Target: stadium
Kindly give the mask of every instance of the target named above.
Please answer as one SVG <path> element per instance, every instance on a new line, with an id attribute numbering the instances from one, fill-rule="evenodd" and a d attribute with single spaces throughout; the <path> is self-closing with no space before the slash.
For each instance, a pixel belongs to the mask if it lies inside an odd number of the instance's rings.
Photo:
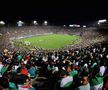
<path id="1" fill-rule="evenodd" d="M 84 1 L 80 0 L 49 0 L 50 1 L 44 0 L 12 0 L 4 1 L 4 3 L 0 2 L 1 6 L 0 15 L 0 90 L 108 90 L 108 15 L 107 8 L 108 6 L 105 0 L 100 1 L 98 0 L 88 0 Z"/>
<path id="2" fill-rule="evenodd" d="M 63 89 L 69 90 L 73 90 L 79 86 L 77 79 L 80 79 L 78 75 L 82 76 L 84 72 L 84 77 L 90 74 L 90 71 L 86 71 L 86 70 L 94 65 L 94 69 L 91 70 L 94 72 L 95 66 L 101 66 L 101 62 L 106 68 L 107 66 L 107 55 L 107 44 L 107 28 L 103 28 L 103 23 L 102 25 L 93 27 L 93 26 L 89 27 L 83 26 L 78 27 L 74 24 L 75 25 L 64 26 L 66 25 L 58 26 L 53 26 L 45 24 L 44 25 L 34 24 L 29 26 L 25 25 L 11 26 L 5 26 L 2 21 L 0 28 L 0 48 L 1 52 L 0 57 L 0 64 L 2 68 L 0 70 L 1 74 L 1 78 L 0 80 L 5 80 L 7 87 L 3 86 L 2 82 L 1 84 L 0 82 L 1 88 L 9 88 L 9 90 L 13 90 L 11 89 L 17 90 L 17 86 L 19 90 L 23 90 L 20 88 L 28 88 L 23 85 L 19 86 L 22 82 L 24 82 L 23 78 L 27 79 L 28 74 L 29 76 L 32 87 L 28 87 L 34 90 L 59 90 Z M 64 77 L 63 75 L 69 75 L 65 73 L 67 72 L 70 76 L 70 80 L 68 81 L 72 80 L 71 75 L 73 79 L 69 85 L 70 86 L 61 86 L 61 83 L 57 81 Z M 5 79 L 5 77 L 9 77 L 13 75 L 18 75 L 12 78 L 10 82 L 11 82 L 8 87 L 8 83 Z M 104 61 L 102 61 L 98 62 L 96 58 L 104 59 Z M 71 73 L 76 71 L 78 72 L 75 75 Z M 83 70 L 84 71 L 80 70 L 80 67 L 84 67 Z M 4 71 L 4 67 L 7 67 L 6 71 Z M 102 86 L 104 85 L 100 84 L 100 88 L 104 87 Z M 18 72 L 22 74 L 19 76 Z M 16 69 L 12 69 L 12 67 L 15 68 L 16 66 Z M 11 86 L 11 84 L 13 85 L 15 86 Z M 104 73 L 106 73 L 105 70 Z M 52 83 L 49 82 L 52 81 Z M 80 71 L 77 70 L 79 69 Z M 22 70 L 21 72 L 19 71 Z M 22 81 L 17 81 L 20 80 Z M 93 90 L 95 89 L 90 89 Z"/>
<path id="3" fill-rule="evenodd" d="M 45 37 L 42 38 L 42 41 L 41 38 L 43 36 L 52 36 L 54 37 L 51 37 L 52 38 L 55 37 L 58 37 L 54 39 L 56 40 L 54 41 L 53 40 L 53 39 L 47 42 L 47 40 L 46 41 L 47 44 L 51 42 L 52 44 L 52 42 L 50 41 L 56 42 L 54 44 L 57 44 L 56 41 L 61 38 L 63 38 L 64 40 L 63 39 L 61 42 L 62 44 L 61 46 L 60 44 L 59 48 L 54 47 L 54 49 L 58 49 L 67 47 L 78 46 L 84 47 L 89 45 L 95 43 L 103 42 L 105 39 L 106 38 L 102 35 L 103 34 L 98 32 L 98 28 L 94 27 L 85 27 L 87 28 L 82 27 L 78 28 L 72 27 L 74 28 L 70 27 L 56 26 L 41 26 L 37 25 L 39 26 L 31 26 L 15 27 L 1 27 L 0 29 L 1 39 L 0 37 L 1 41 L 1 48 L 9 47 L 10 48 L 14 47 L 19 48 L 24 48 L 20 46 L 21 42 L 25 48 L 31 49 L 35 49 L 35 47 L 41 48 L 46 49 L 50 49 L 51 47 L 53 50 L 53 45 L 50 47 L 50 45 L 45 48 L 44 48 L 45 44 L 45 40 L 44 39 Z M 39 45 L 36 46 L 36 42 L 35 45 L 31 45 L 33 44 L 29 42 L 31 41 L 27 41 L 26 39 L 35 37 L 35 40 L 37 38 L 34 36 L 36 36 L 40 39 L 36 40 Z M 68 40 L 66 40 L 65 40 L 67 36 L 69 35 L 74 37 L 70 37 L 71 39 L 69 41 L 71 42 L 67 42 L 67 45 L 63 45 L 62 41 L 63 42 Z M 50 39 L 51 38 L 47 37 L 46 40 L 47 38 Z M 59 44 L 60 41 L 58 41 L 59 45 L 60 43 Z M 71 40 L 72 38 L 73 38 L 73 40 Z M 59 35 L 57 36 L 54 35 Z M 38 46 L 41 45 L 40 47 Z"/>

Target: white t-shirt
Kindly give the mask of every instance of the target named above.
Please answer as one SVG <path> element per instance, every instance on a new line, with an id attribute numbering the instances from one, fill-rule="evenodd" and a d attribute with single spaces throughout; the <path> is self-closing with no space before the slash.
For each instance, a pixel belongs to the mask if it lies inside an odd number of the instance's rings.
<path id="1" fill-rule="evenodd" d="M 19 66 L 15 65 L 15 70 L 17 70 Z"/>
<path id="2" fill-rule="evenodd" d="M 3 64 L 0 64 L 0 72 L 1 72 L 1 70 L 3 66 Z M 0 77 L 2 77 L 1 73 L 0 74 Z"/>
<path id="3" fill-rule="evenodd" d="M 84 85 L 80 86 L 74 90 L 90 90 L 90 86 L 89 82 L 87 85 Z M 91 90 L 95 90 L 93 89 L 92 89 Z"/>
<path id="4" fill-rule="evenodd" d="M 0 73 L 1 71 L 1 70 L 3 66 L 3 64 L 0 64 Z"/>
<path id="5" fill-rule="evenodd" d="M 106 69 L 105 66 L 101 66 L 100 69 L 100 73 L 103 77 L 104 74 Z"/>
<path id="6" fill-rule="evenodd" d="M 66 84 L 70 82 L 71 84 L 73 81 L 73 77 L 71 76 L 67 76 L 67 77 L 62 79 L 60 85 L 60 87 L 65 87 Z"/>

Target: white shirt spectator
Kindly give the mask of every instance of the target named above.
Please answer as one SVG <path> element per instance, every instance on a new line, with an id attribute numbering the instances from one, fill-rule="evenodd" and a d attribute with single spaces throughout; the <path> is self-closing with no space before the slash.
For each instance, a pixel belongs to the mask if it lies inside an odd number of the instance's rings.
<path id="1" fill-rule="evenodd" d="M 96 51 L 95 47 L 93 50 L 94 54 Z"/>
<path id="2" fill-rule="evenodd" d="M 79 64 L 79 62 L 76 62 L 75 65 L 78 66 Z"/>
<path id="3" fill-rule="evenodd" d="M 108 55 L 106 55 L 107 60 L 108 59 Z"/>
<path id="4" fill-rule="evenodd" d="M 15 70 L 17 70 L 19 66 L 17 65 L 15 65 Z"/>
<path id="5" fill-rule="evenodd" d="M 1 71 L 1 70 L 3 66 L 3 65 L 0 61 L 0 73 Z"/>
<path id="6" fill-rule="evenodd" d="M 47 57 L 43 57 L 43 59 L 41 59 L 45 62 L 49 60 L 48 59 Z"/>
<path id="7" fill-rule="evenodd" d="M 54 61 L 58 60 L 58 56 L 56 57 L 55 57 Z"/>
<path id="8" fill-rule="evenodd" d="M 105 66 L 100 66 L 100 74 L 103 76 L 105 72 L 106 69 Z"/>
<path id="9" fill-rule="evenodd" d="M 88 65 L 87 62 L 86 64 L 85 62 L 84 67 L 86 67 L 87 69 Z"/>
<path id="10" fill-rule="evenodd" d="M 67 76 L 67 77 L 62 79 L 60 85 L 60 87 L 65 87 L 66 84 L 74 82 L 73 81 L 73 77 L 69 76 Z"/>
<path id="11" fill-rule="evenodd" d="M 0 77 L 2 77 L 1 72 L 1 70 L 3 66 L 2 62 L 0 62 Z"/>
<path id="12" fill-rule="evenodd" d="M 53 54 L 51 58 L 52 58 L 53 61 L 55 58 L 55 56 Z"/>

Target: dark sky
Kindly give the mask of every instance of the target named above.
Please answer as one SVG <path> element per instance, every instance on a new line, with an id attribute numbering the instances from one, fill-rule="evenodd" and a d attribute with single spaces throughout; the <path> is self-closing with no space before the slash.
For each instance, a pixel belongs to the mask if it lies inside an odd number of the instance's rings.
<path id="1" fill-rule="evenodd" d="M 108 9 L 107 1 L 103 0 L 48 0 L 50 1 L 44 0 L 24 0 L 26 1 L 20 0 L 12 0 L 14 1 L 8 0 L 8 2 L 6 1 L 0 3 L 1 4 L 0 7 L 1 8 L 0 13 L 0 20 L 3 20 L 11 22 L 15 21 L 19 19 L 23 20 L 28 21 L 35 19 L 39 21 L 47 20 L 52 23 L 67 23 L 65 22 L 71 23 L 88 22 L 95 21 L 99 19 L 101 19 L 108 18 L 108 12 L 107 7 Z"/>

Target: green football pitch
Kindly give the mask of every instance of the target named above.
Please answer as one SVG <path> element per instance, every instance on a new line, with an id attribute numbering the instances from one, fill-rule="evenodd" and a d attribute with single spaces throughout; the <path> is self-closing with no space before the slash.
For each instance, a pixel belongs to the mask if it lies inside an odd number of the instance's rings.
<path id="1" fill-rule="evenodd" d="M 79 43 L 81 39 L 80 36 L 75 35 L 71 35 L 57 34 L 52 34 L 50 35 L 45 35 L 37 36 L 33 36 L 28 38 L 24 38 L 16 40 L 14 41 L 17 43 L 14 43 L 18 46 L 23 47 L 26 45 L 26 47 L 30 48 L 35 47 L 47 49 L 56 49 L 64 47 L 67 45 L 73 44 L 72 45 Z"/>

